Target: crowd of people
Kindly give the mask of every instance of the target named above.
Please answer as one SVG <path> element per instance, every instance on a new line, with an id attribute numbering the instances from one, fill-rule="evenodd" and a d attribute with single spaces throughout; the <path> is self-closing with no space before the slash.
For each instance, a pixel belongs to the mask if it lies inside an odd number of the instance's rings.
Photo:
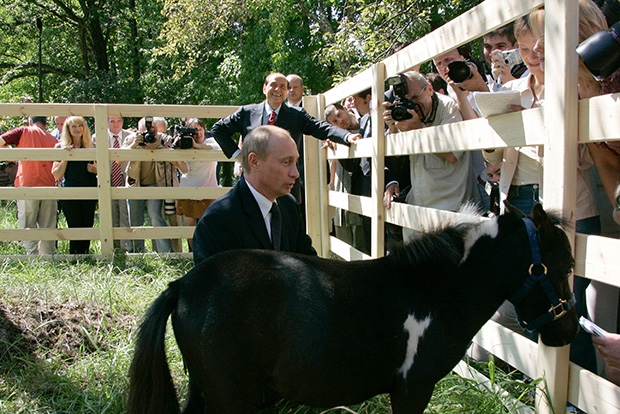
<path id="1" fill-rule="evenodd" d="M 381 110 L 387 134 L 408 131 L 482 117 L 475 98 L 476 93 L 519 92 L 520 104 L 509 105 L 507 111 L 517 111 L 544 106 L 545 91 L 544 52 L 544 9 L 539 9 L 505 26 L 484 35 L 482 52 L 485 62 L 475 62 L 470 44 L 446 52 L 432 59 L 434 72 L 422 74 L 417 70 L 403 73 L 386 93 Z M 389 164 L 395 160 L 386 159 L 384 206 L 389 209 L 394 199 L 413 205 L 455 211 L 465 202 L 479 203 L 481 209 L 488 214 L 497 214 L 506 201 L 528 214 L 536 202 L 543 202 L 543 184 L 544 148 L 536 146 L 525 146 L 500 150 L 490 149 L 484 151 L 419 154 L 410 156 L 408 165 L 399 163 L 400 171 Z M 601 234 L 601 218 L 597 207 L 595 173 L 597 169 L 613 208 L 618 211 L 618 167 L 620 160 L 615 143 L 580 144 L 578 148 L 576 192 L 576 232 L 584 234 Z M 572 361 L 619 384 L 620 336 L 612 334 L 594 340 L 596 349 L 589 333 L 581 331 L 571 348 Z M 579 315 L 603 321 L 618 313 L 618 293 L 616 289 L 575 275 L 574 287 Z M 607 17 L 592 0 L 580 0 L 579 43 L 618 21 L 620 5 L 606 8 Z M 367 125 L 355 101 L 361 97 L 353 95 L 325 109 L 325 119 L 344 128 L 356 131 Z M 359 195 L 369 195 L 356 184 L 368 179 L 372 171 L 361 172 L 364 160 L 342 160 L 333 170 L 334 183 L 345 191 Z M 578 85 L 580 99 L 589 98 L 603 93 L 618 92 L 617 73 L 602 82 L 596 81 L 581 60 Z M 347 232 L 337 226 L 335 234 L 362 250 L 369 238 L 359 220 L 343 220 L 343 216 L 336 215 L 335 224 L 348 226 Z M 495 319 L 527 335 L 518 324 L 512 306 L 507 303 L 498 310 Z M 414 230 L 404 229 L 403 240 L 416 236 Z M 407 179 L 404 185 L 394 174 Z M 604 358 L 597 361 L 595 350 Z M 616 332 L 615 322 L 609 328 Z M 408 167 L 408 175 L 401 170 Z M 403 115 L 403 106 L 409 115 Z"/>
<path id="2" fill-rule="evenodd" d="M 178 200 L 170 207 L 166 200 L 113 200 L 113 226 L 143 226 L 145 208 L 152 226 L 183 224 L 196 227 L 193 239 L 187 241 L 197 263 L 220 251 L 239 248 L 275 249 L 316 255 L 305 229 L 302 135 L 310 135 L 331 145 L 354 145 L 358 140 L 372 138 L 371 111 L 380 111 L 386 134 L 400 133 L 483 117 L 476 101 L 476 93 L 517 92 L 520 102 L 505 109 L 513 112 L 545 106 L 544 9 L 539 9 L 483 36 L 479 63 L 470 44 L 434 56 L 430 73 L 411 70 L 389 79 L 381 108 L 373 108 L 370 88 L 324 108 L 324 122 L 309 115 L 303 108 L 303 79 L 296 74 L 269 73 L 263 85 L 264 102 L 244 106 L 207 129 L 203 120 L 190 118 L 184 125 L 195 129 L 191 145 L 193 149 L 222 150 L 227 157 L 241 162 L 242 175 L 234 189 L 217 201 L 200 197 Z M 544 149 L 535 145 L 515 148 L 441 152 L 390 157 L 385 160 L 384 206 L 388 209 L 396 202 L 456 212 L 465 203 L 476 203 L 486 215 L 499 214 L 506 201 L 526 213 L 544 199 L 543 179 Z M 601 221 L 596 200 L 595 168 L 615 209 L 620 210 L 617 184 L 620 168 L 620 152 L 614 143 L 578 145 L 576 232 L 601 235 Z M 218 185 L 216 163 L 204 161 L 131 161 L 111 164 L 111 185 L 134 187 L 213 187 Z M 30 125 L 0 135 L 0 144 L 26 148 L 92 148 L 96 141 L 82 116 L 56 117 L 57 130 L 48 135 L 46 117 L 30 117 Z M 22 161 L 14 185 L 39 186 L 91 187 L 97 185 L 97 162 L 77 161 Z M 57 210 L 64 214 L 69 227 L 92 227 L 97 200 L 62 200 L 58 208 L 53 200 L 18 202 L 19 228 L 52 228 L 57 226 Z M 620 336 L 613 334 L 593 340 L 583 331 L 571 349 L 571 360 L 620 384 Z M 123 117 L 111 116 L 108 120 L 108 148 L 167 149 L 176 145 L 163 118 L 141 119 L 136 132 L 123 129 Z M 372 169 L 370 160 L 363 158 L 331 162 L 330 186 L 335 190 L 370 197 Z M 340 209 L 333 214 L 333 235 L 368 254 L 371 246 L 370 218 Z M 605 313 L 618 314 L 618 295 L 604 304 L 608 287 L 576 276 L 574 286 L 579 314 L 590 317 Z M 580 42 L 617 21 L 620 15 L 605 15 L 592 0 L 580 0 Z M 579 69 L 579 98 L 589 98 L 603 93 L 618 92 L 617 84 L 596 81 L 581 62 Z M 52 254 L 55 248 L 53 241 L 25 242 L 28 254 Z M 386 238 L 405 241 L 416 236 L 416 231 L 386 225 Z M 519 331 L 512 308 L 508 303 L 497 311 L 496 319 Z M 116 240 L 114 246 L 129 252 L 144 252 L 144 241 Z M 168 238 L 154 241 L 157 253 L 183 250 Z M 89 253 L 90 241 L 76 240 L 69 245 L 71 254 Z M 242 135 L 238 143 L 232 137 Z M 591 297 L 598 297 L 594 307 Z"/>

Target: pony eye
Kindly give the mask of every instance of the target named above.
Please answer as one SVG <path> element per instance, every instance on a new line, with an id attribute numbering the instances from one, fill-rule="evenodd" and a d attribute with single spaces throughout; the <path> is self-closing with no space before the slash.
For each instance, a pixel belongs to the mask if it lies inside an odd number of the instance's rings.
<path id="1" fill-rule="evenodd" d="M 574 271 L 574 268 L 570 268 L 567 273 L 567 277 L 568 275 L 569 277 L 573 275 Z"/>

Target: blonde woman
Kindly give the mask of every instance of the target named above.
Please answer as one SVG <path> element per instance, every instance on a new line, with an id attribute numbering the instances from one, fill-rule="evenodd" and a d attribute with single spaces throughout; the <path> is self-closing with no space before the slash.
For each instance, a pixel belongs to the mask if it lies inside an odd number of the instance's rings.
<path id="1" fill-rule="evenodd" d="M 52 174 L 58 183 L 65 187 L 97 187 L 97 169 L 96 162 L 86 161 L 70 161 L 64 160 L 54 162 L 52 166 Z M 84 119 L 78 116 L 70 116 L 65 122 L 57 148 L 71 149 L 76 148 L 94 148 L 90 131 Z M 91 228 L 94 224 L 94 218 L 97 200 L 60 200 L 60 209 L 66 217 L 67 223 L 70 228 Z M 89 254 L 90 240 L 70 240 L 70 254 Z"/>

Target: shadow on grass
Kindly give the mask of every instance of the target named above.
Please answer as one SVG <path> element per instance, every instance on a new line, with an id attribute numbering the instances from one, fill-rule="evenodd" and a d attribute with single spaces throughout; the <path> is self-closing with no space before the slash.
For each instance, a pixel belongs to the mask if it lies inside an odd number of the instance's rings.
<path id="1" fill-rule="evenodd" d="M 78 407 L 85 399 L 90 384 L 69 378 L 60 367 L 68 361 L 48 358 L 47 342 L 48 338 L 43 339 L 36 333 L 20 327 L 15 322 L 15 317 L 4 304 L 0 302 L 0 401 L 3 401 L 3 407 L 9 411 L 32 412 L 72 412 L 71 407 L 75 408 L 75 413 L 81 411 Z M 111 412 L 120 412 L 125 401 L 108 401 L 106 405 L 118 407 Z M 70 360 L 72 356 L 65 356 Z"/>

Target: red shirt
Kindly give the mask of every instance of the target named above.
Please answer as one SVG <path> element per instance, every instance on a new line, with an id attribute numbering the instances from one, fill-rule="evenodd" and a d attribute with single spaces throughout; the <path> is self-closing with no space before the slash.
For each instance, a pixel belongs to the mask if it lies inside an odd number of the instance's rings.
<path id="1" fill-rule="evenodd" d="M 18 168 L 14 184 L 17 187 L 30 187 L 55 186 L 55 180 L 51 172 L 53 161 L 19 161 Z M 19 148 L 53 148 L 58 142 L 55 137 L 36 126 L 30 126 L 28 127 L 19 127 L 0 136 L 5 141 L 7 145 L 13 145 Z"/>

